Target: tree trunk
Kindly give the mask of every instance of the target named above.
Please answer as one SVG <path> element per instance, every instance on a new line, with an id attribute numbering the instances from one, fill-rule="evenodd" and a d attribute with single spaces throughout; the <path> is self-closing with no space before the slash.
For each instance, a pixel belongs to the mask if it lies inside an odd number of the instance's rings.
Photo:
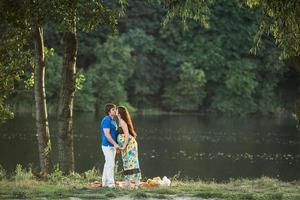
<path id="1" fill-rule="evenodd" d="M 297 119 L 297 128 L 300 132 L 300 97 L 297 97 L 295 105 L 296 109 L 295 107 L 295 112 Z M 295 58 L 293 60 L 293 64 L 295 68 L 299 75 L 300 75 L 300 57 Z"/>
<path id="2" fill-rule="evenodd" d="M 77 43 L 76 33 L 74 30 L 73 32 L 69 31 L 64 33 L 63 40 L 63 61 L 62 78 L 62 82 L 59 101 L 58 114 L 58 143 L 59 163 L 61 170 L 65 173 L 69 173 L 74 171 L 74 158 L 73 135 L 73 128 L 72 124 L 73 118 L 73 104 L 75 92 L 76 70 Z"/>
<path id="3" fill-rule="evenodd" d="M 45 85 L 45 65 L 44 48 L 44 44 L 43 31 L 41 27 L 32 27 L 32 35 L 34 46 L 35 57 L 34 80 L 34 90 L 36 113 L 36 123 L 38 139 L 39 155 L 40 164 L 42 176 L 43 175 L 49 174 L 52 167 L 51 154 L 51 143 L 49 129 L 48 121 L 46 100 Z"/>

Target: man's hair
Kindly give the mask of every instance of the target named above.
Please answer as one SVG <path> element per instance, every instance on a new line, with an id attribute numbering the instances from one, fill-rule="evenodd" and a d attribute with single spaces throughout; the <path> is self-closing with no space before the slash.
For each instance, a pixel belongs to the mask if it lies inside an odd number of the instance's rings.
<path id="1" fill-rule="evenodd" d="M 104 108 L 104 111 L 107 116 L 112 108 L 116 108 L 116 105 L 111 103 L 107 103 Z"/>

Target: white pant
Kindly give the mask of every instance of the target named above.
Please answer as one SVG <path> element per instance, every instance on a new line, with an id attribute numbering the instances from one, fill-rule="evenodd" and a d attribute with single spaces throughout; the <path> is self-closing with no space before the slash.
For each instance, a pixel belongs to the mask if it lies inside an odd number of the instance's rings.
<path id="1" fill-rule="evenodd" d="M 107 186 L 111 187 L 115 186 L 114 176 L 114 172 L 115 160 L 116 151 L 114 147 L 106 146 L 102 146 L 102 150 L 104 154 L 105 160 L 105 162 L 102 175 L 102 186 Z"/>

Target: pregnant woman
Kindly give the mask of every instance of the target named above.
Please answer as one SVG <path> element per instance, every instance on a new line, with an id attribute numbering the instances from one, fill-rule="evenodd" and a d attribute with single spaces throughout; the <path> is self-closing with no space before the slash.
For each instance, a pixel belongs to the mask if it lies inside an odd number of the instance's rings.
<path id="1" fill-rule="evenodd" d="M 117 115 L 119 123 L 119 127 L 118 132 L 117 141 L 122 151 L 121 150 L 123 164 L 123 168 L 125 177 L 125 182 L 127 187 L 130 187 L 130 183 L 133 182 L 135 185 L 135 187 L 138 187 L 140 183 L 141 175 L 139 164 L 138 155 L 138 147 L 136 139 L 137 135 L 137 134 L 134 129 L 132 121 L 129 113 L 126 107 L 120 105 L 117 109 Z"/>

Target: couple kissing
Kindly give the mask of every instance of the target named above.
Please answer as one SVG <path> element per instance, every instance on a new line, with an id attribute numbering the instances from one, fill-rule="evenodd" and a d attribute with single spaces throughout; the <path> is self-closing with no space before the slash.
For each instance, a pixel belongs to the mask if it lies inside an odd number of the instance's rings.
<path id="1" fill-rule="evenodd" d="M 123 171 L 125 183 L 125 187 L 130 187 L 131 183 L 133 183 L 135 187 L 138 187 L 140 183 L 141 175 L 139 164 L 138 155 L 138 147 L 136 139 L 137 137 L 130 115 L 126 107 L 122 106 L 117 106 L 111 103 L 106 104 L 104 109 L 105 115 L 100 125 L 100 130 L 102 141 L 101 140 L 102 150 L 105 158 L 105 162 L 102 175 L 102 186 L 114 188 L 115 186 L 114 173 L 115 161 L 115 157 L 117 152 L 121 152 L 122 157 Z"/>

